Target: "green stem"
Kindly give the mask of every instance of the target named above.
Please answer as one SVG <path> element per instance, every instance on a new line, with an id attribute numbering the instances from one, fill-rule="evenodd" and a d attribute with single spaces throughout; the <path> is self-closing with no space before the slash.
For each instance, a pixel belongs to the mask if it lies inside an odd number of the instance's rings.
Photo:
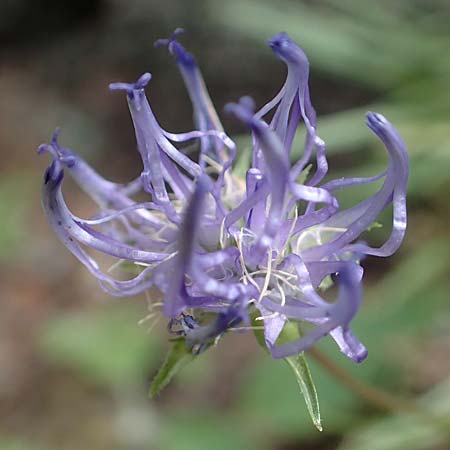
<path id="1" fill-rule="evenodd" d="M 400 412 L 412 413 L 418 416 L 422 421 L 440 429 L 450 438 L 450 424 L 448 420 L 437 417 L 434 413 L 425 410 L 414 402 L 397 396 L 393 394 L 367 384 L 355 377 L 343 368 L 339 366 L 330 359 L 323 353 L 316 349 L 312 348 L 308 352 L 319 365 L 320 365 L 338 381 L 368 403 L 380 410 L 397 413 Z"/>

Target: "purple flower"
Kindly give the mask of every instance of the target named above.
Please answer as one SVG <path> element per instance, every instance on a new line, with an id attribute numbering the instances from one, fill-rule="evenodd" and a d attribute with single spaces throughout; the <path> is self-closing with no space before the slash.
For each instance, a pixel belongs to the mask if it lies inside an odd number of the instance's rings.
<path id="1" fill-rule="evenodd" d="M 50 143 L 39 146 L 39 153 L 48 152 L 54 160 L 45 173 L 42 195 L 43 208 L 58 237 L 98 280 L 101 287 L 112 296 L 131 296 L 155 287 L 162 295 L 164 313 L 193 351 L 200 352 L 229 329 L 240 323 L 249 324 L 249 317 L 257 311 L 264 330 L 266 343 L 275 359 L 303 352 L 324 336 L 330 334 L 345 355 L 359 363 L 368 352 L 351 331 L 350 323 L 361 305 L 362 258 L 366 255 L 390 256 L 399 248 L 406 231 L 406 190 L 408 175 L 408 155 L 401 137 L 387 119 L 376 113 L 367 113 L 367 125 L 384 144 L 389 155 L 387 171 L 370 178 L 342 178 L 324 182 L 328 169 L 324 141 L 319 137 L 315 111 L 311 103 L 308 84 L 309 64 L 305 52 L 283 32 L 268 40 L 272 51 L 287 65 L 287 78 L 279 93 L 255 113 L 253 100 L 244 96 L 238 103 L 227 105 L 226 110 L 247 126 L 252 134 L 253 158 L 244 181 L 234 176 L 232 166 L 236 151 L 235 144 L 224 132 L 195 60 L 177 40 L 179 29 L 170 38 L 157 41 L 156 46 L 167 45 L 180 71 L 192 102 L 196 130 L 179 134 L 169 133 L 160 126 L 144 93 L 152 75 L 145 73 L 134 83 L 112 83 L 110 89 L 125 92 L 143 165 L 140 177 L 125 186 L 105 180 L 74 152 L 59 145 L 57 132 Z M 66 171 L 99 206 L 98 215 L 84 220 L 72 214 L 66 204 L 61 189 Z M 381 247 L 374 248 L 357 239 L 391 202 L 393 206 L 393 225 L 391 235 Z M 335 191 L 383 179 L 383 184 L 374 195 L 346 210 L 340 210 Z M 132 278 L 123 280 L 102 269 L 87 249 L 93 249 L 135 266 L 139 273 Z M 300 339 L 278 345 L 277 340 L 287 320 L 307 325 Z M 303 156 L 293 164 L 289 160 L 295 132 L 303 126 L 307 129 Z M 338 286 L 337 299 L 332 303 L 320 295 L 331 277 Z M 198 143 L 198 163 L 183 152 L 179 145 L 189 141 Z M 140 203 L 133 199 L 141 189 L 149 195 L 149 202 Z M 315 168 L 311 174 L 307 168 L 313 159 Z"/>

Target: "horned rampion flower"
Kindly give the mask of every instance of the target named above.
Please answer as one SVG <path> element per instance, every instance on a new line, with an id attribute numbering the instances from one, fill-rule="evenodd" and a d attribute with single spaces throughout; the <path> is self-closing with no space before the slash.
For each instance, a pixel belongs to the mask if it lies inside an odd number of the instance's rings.
<path id="1" fill-rule="evenodd" d="M 255 322 L 263 329 L 267 348 L 275 358 L 285 358 L 308 349 L 324 336 L 330 335 L 344 355 L 357 362 L 365 359 L 367 351 L 350 329 L 350 324 L 361 304 L 362 259 L 367 255 L 386 257 L 396 252 L 404 237 L 406 228 L 406 190 L 408 175 L 408 155 L 401 137 L 389 121 L 378 113 L 367 112 L 367 125 L 384 144 L 389 157 L 387 171 L 369 178 L 342 178 L 324 181 L 328 168 L 324 141 L 319 137 L 315 111 L 311 103 L 308 83 L 309 63 L 304 51 L 283 32 L 268 40 L 269 48 L 287 65 L 287 79 L 278 94 L 257 111 L 248 96 L 226 106 L 226 111 L 249 128 L 252 138 L 252 161 L 243 180 L 232 172 L 237 151 L 235 143 L 224 131 L 195 60 L 177 40 L 180 29 L 169 38 L 156 41 L 156 46 L 167 46 L 181 73 L 193 106 L 195 130 L 183 133 L 170 133 L 159 125 L 145 94 L 151 75 L 146 73 L 133 83 L 111 83 L 110 90 L 125 92 L 143 168 L 139 178 L 127 184 L 118 184 L 104 179 L 73 151 L 59 145 L 57 132 L 50 143 L 39 146 L 39 153 L 49 152 L 53 160 L 45 173 L 42 191 L 43 208 L 50 224 L 61 241 L 95 277 L 106 292 L 117 297 L 133 296 L 151 289 L 169 323 L 169 331 L 184 342 L 190 352 L 197 354 L 213 344 L 227 331 L 254 327 Z M 65 171 L 98 204 L 99 212 L 95 217 L 85 219 L 75 216 L 66 205 L 61 189 Z M 358 238 L 392 202 L 393 224 L 390 236 L 381 247 L 373 248 Z M 341 210 L 336 197 L 336 191 L 381 180 L 374 195 L 348 209 Z M 306 131 L 303 155 L 291 165 L 291 150 L 295 134 L 301 128 Z M 117 259 L 114 270 L 103 270 L 87 249 L 103 253 Z M 300 324 L 301 332 L 295 339 L 279 341 L 280 332 L 291 322 Z M 336 300 L 325 298 L 323 293 L 329 284 L 337 285 Z M 138 202 L 135 197 L 141 191 L 148 193 L 148 202 Z M 135 270 L 132 278 L 124 279 L 131 263 Z"/>

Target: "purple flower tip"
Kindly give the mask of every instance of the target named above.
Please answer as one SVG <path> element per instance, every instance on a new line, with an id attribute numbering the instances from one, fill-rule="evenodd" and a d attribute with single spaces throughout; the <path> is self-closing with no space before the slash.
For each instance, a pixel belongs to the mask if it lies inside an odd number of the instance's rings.
<path id="1" fill-rule="evenodd" d="M 366 116 L 367 120 L 367 124 L 370 129 L 379 137 L 385 141 L 389 136 L 389 132 L 392 132 L 393 128 L 391 124 L 387 120 L 384 116 L 378 113 L 371 112 L 367 112 Z"/>
<path id="2" fill-rule="evenodd" d="M 46 144 L 41 144 L 38 148 L 38 154 L 49 153 L 52 157 L 54 161 L 60 162 L 70 168 L 75 164 L 75 158 L 71 151 L 65 148 L 61 148 L 58 141 L 60 133 L 60 129 L 58 126 L 55 130 L 52 136 L 50 143 Z"/>
<path id="3" fill-rule="evenodd" d="M 286 32 L 281 32 L 268 40 L 268 44 L 277 56 L 279 57 L 287 63 L 305 64 L 308 65 L 308 61 L 306 56 L 302 49 L 290 38 Z"/>
<path id="4" fill-rule="evenodd" d="M 158 48 L 162 46 L 168 46 L 173 42 L 177 40 L 177 38 L 183 34 L 184 34 L 185 29 L 179 27 L 174 30 L 174 31 L 170 36 L 169 38 L 163 38 L 157 39 L 154 43 L 154 47 Z"/>
<path id="5" fill-rule="evenodd" d="M 354 358 L 350 358 L 354 361 L 359 364 L 363 362 L 367 359 L 368 355 L 368 350 L 364 348 L 360 353 L 356 354 Z"/>
<path id="6" fill-rule="evenodd" d="M 195 59 L 190 53 L 186 51 L 182 45 L 178 42 L 177 38 L 184 33 L 184 28 L 177 28 L 171 35 L 169 38 L 159 39 L 154 42 L 154 46 L 158 48 L 158 47 L 167 46 L 171 54 L 175 56 L 175 61 L 186 68 L 192 68 L 196 66 Z"/>
<path id="7" fill-rule="evenodd" d="M 50 143 L 41 144 L 38 148 L 37 152 L 39 153 L 37 154 L 42 154 L 46 152 L 48 152 L 52 154 L 56 152 L 60 149 L 58 142 L 58 140 L 60 133 L 60 129 L 58 126 L 54 131 L 52 135 L 52 137 Z"/>
<path id="8" fill-rule="evenodd" d="M 228 113 L 235 115 L 237 118 L 250 127 L 252 127 L 254 120 L 255 102 L 250 96 L 245 96 L 240 98 L 238 103 L 230 103 L 225 106 L 224 110 Z"/>
<path id="9" fill-rule="evenodd" d="M 60 127 L 56 127 L 54 131 L 52 136 L 51 143 L 58 146 L 58 140 L 60 133 L 61 130 Z"/>
<path id="10" fill-rule="evenodd" d="M 138 80 L 134 83 L 129 83 L 117 82 L 109 84 L 109 90 L 123 90 L 132 95 L 134 91 L 143 90 L 147 85 L 150 81 L 152 77 L 150 73 L 146 72 L 138 78 Z"/>

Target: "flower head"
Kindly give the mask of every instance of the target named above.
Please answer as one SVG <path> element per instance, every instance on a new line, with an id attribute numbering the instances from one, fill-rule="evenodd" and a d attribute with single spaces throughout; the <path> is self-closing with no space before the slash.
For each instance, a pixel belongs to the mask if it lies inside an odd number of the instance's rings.
<path id="1" fill-rule="evenodd" d="M 362 259 L 365 255 L 390 256 L 400 246 L 406 231 L 406 187 L 408 175 L 408 156 L 402 139 L 389 121 L 377 113 L 367 113 L 367 125 L 385 145 L 389 158 L 388 170 L 371 178 L 343 178 L 322 182 L 328 170 L 324 141 L 319 137 L 315 110 L 311 103 L 308 83 L 309 63 L 304 51 L 283 32 L 268 41 L 274 53 L 287 65 L 287 78 L 279 93 L 258 111 L 249 96 L 228 105 L 225 110 L 247 126 L 253 137 L 253 158 L 244 181 L 233 175 L 232 165 L 236 152 L 235 144 L 224 132 L 195 60 L 177 40 L 181 32 L 179 28 L 170 38 L 157 41 L 156 46 L 167 46 L 181 73 L 193 105 L 195 130 L 177 134 L 168 132 L 159 125 L 145 94 L 152 75 L 145 73 L 134 83 L 111 83 L 110 90 L 125 92 L 136 135 L 137 146 L 142 162 L 142 173 L 126 186 L 105 180 L 74 152 L 59 145 L 57 131 L 49 144 L 40 145 L 39 153 L 48 152 L 54 160 L 45 173 L 42 194 L 43 209 L 58 237 L 98 280 L 101 287 L 112 296 L 131 296 L 153 287 L 158 289 L 163 299 L 163 311 L 170 322 L 171 331 L 184 337 L 187 345 L 196 353 L 204 350 L 223 334 L 240 323 L 249 323 L 254 311 L 263 325 L 266 343 L 273 356 L 279 359 L 306 350 L 324 336 L 330 334 L 343 353 L 358 363 L 366 357 L 367 351 L 351 331 L 350 324 L 361 304 Z M 89 220 L 75 216 L 66 205 L 61 189 L 65 170 L 99 206 L 99 213 Z M 393 225 L 391 235 L 381 247 L 374 248 L 357 239 L 391 202 L 393 206 Z M 348 209 L 340 210 L 335 191 L 381 179 L 383 183 L 374 195 Z M 105 272 L 89 253 L 91 248 L 122 261 L 134 263 L 139 270 L 133 278 L 124 280 Z M 277 339 L 288 320 L 305 324 L 303 336 L 279 346 Z M 300 127 L 306 128 L 303 156 L 292 164 L 290 154 L 294 137 Z M 339 288 L 335 302 L 326 300 L 322 294 L 324 282 L 332 277 Z M 189 141 L 198 142 L 198 161 L 183 152 L 179 145 Z M 140 189 L 149 194 L 148 202 L 140 203 L 133 198 Z M 314 172 L 307 174 L 306 168 L 315 159 Z"/>

